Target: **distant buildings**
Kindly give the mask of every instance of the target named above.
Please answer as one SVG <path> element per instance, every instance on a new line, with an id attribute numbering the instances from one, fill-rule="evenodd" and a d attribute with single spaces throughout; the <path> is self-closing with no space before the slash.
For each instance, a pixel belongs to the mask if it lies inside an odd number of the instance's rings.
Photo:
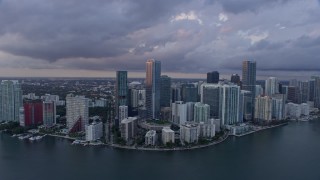
<path id="1" fill-rule="evenodd" d="M 18 81 L 12 80 L 3 80 L 1 81 L 0 90 L 0 121 L 10 121 L 19 122 L 19 111 L 22 106 L 22 92 L 21 87 Z"/>
<path id="2" fill-rule="evenodd" d="M 145 145 L 149 145 L 154 146 L 156 145 L 157 135 L 156 131 L 155 130 L 151 130 L 147 132 L 145 136 Z"/>
<path id="3" fill-rule="evenodd" d="M 215 124 L 213 119 L 206 122 L 207 123 L 203 122 L 200 122 L 199 127 L 200 125 L 200 134 L 199 136 L 203 138 L 213 138 L 215 135 Z"/>
<path id="4" fill-rule="evenodd" d="M 169 128 L 171 127 L 164 127 L 162 130 L 162 142 L 165 146 L 168 143 L 175 143 L 175 135 L 174 131 Z"/>
<path id="5" fill-rule="evenodd" d="M 45 128 L 49 128 L 55 125 L 56 123 L 56 105 L 54 101 L 43 101 L 43 125 Z"/>
<path id="6" fill-rule="evenodd" d="M 85 125 L 87 125 L 89 120 L 89 100 L 83 96 L 75 96 L 72 94 L 68 94 L 66 98 L 66 111 L 67 127 L 70 133 L 71 132 L 84 131 L 85 129 Z"/>
<path id="7" fill-rule="evenodd" d="M 267 96 L 271 96 L 275 94 L 278 94 L 279 92 L 279 86 L 278 79 L 275 77 L 269 77 L 265 82 L 265 95 Z"/>
<path id="8" fill-rule="evenodd" d="M 194 84 L 183 84 L 181 89 L 182 101 L 187 102 L 198 102 L 198 89 L 196 85 Z"/>
<path id="9" fill-rule="evenodd" d="M 122 138 L 127 142 L 134 139 L 136 135 L 137 131 L 137 117 L 129 117 L 124 119 L 123 119 L 120 124 L 121 139 Z"/>
<path id="10" fill-rule="evenodd" d="M 241 86 L 241 82 L 240 77 L 238 74 L 232 74 L 231 77 L 230 81 L 235 84 L 239 86 Z"/>
<path id="11" fill-rule="evenodd" d="M 160 78 L 161 74 L 161 62 L 150 59 L 146 63 L 146 108 L 147 114 L 146 114 L 148 119 L 159 119 L 160 117 L 160 90 L 161 82 Z"/>
<path id="12" fill-rule="evenodd" d="M 86 141 L 94 141 L 100 139 L 103 135 L 103 123 L 101 122 L 94 122 L 90 124 L 85 126 Z"/>
<path id="13" fill-rule="evenodd" d="M 257 98 L 256 96 L 255 107 L 255 116 L 254 114 L 255 121 L 271 121 L 272 119 L 272 98 L 268 96 L 263 96 L 265 97 L 258 96 Z"/>
<path id="14" fill-rule="evenodd" d="M 307 116 L 309 115 L 310 109 L 309 105 L 305 103 L 299 104 L 290 103 L 286 104 L 286 113 L 289 118 L 293 119 L 297 119 L 301 117 L 302 115 Z"/>
<path id="15" fill-rule="evenodd" d="M 207 83 L 218 83 L 219 81 L 219 72 L 215 71 L 211 72 L 208 72 L 207 75 Z"/>

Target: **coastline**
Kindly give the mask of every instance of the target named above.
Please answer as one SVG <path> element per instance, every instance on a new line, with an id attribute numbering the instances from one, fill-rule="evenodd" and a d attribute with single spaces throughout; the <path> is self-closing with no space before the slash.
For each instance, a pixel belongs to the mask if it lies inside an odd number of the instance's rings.
<path id="1" fill-rule="evenodd" d="M 265 127 L 260 129 L 251 131 L 243 134 L 237 135 L 232 135 L 236 137 L 241 137 L 252 134 L 258 132 L 269 129 L 278 127 L 283 126 L 288 124 L 288 122 L 287 122 L 285 123 L 284 123 L 272 126 Z"/>

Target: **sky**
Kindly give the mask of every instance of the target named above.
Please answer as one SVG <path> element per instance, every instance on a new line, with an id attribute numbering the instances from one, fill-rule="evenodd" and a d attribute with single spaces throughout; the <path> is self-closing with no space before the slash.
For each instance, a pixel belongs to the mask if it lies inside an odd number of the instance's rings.
<path id="1" fill-rule="evenodd" d="M 242 60 L 252 60 L 257 62 L 258 78 L 262 79 L 268 76 L 277 76 L 281 79 L 302 78 L 319 74 L 320 68 L 320 0 L 133 0 L 4 0 L 0 0 L 0 76 L 39 77 L 110 77 L 115 76 L 115 70 L 128 70 L 131 77 L 145 77 L 145 63 L 149 58 L 162 61 L 162 73 L 179 78 L 204 78 L 206 73 L 210 71 L 219 71 L 226 79 L 233 73 L 241 74 Z"/>

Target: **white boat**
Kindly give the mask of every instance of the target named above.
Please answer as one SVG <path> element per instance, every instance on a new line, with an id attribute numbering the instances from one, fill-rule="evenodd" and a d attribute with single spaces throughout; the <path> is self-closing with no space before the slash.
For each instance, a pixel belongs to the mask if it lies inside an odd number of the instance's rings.
<path id="1" fill-rule="evenodd" d="M 35 138 L 36 140 L 40 140 L 44 137 L 42 136 L 36 136 Z"/>

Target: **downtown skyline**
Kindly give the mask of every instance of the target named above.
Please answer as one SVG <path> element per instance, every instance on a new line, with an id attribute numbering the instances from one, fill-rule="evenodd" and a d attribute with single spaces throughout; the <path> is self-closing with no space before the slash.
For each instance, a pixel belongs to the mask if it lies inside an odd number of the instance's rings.
<path id="1" fill-rule="evenodd" d="M 34 0 L 22 3 L 15 1 L 1 0 L 0 5 L 0 25 L 3 27 L 0 32 L 0 77 L 114 77 L 117 70 L 126 70 L 130 72 L 132 77 L 144 77 L 144 60 L 151 58 L 163 62 L 163 73 L 175 78 L 183 77 L 192 78 L 205 78 L 205 73 L 218 70 L 222 77 L 236 73 L 240 74 L 242 60 L 253 60 L 259 64 L 257 79 L 264 79 L 271 75 L 284 79 L 300 77 L 306 79 L 312 75 L 317 75 L 320 68 L 316 62 L 320 59 L 318 55 L 320 34 L 318 21 L 319 13 L 319 1 L 314 0 L 306 2 L 297 0 L 283 1 L 253 1 L 249 0 L 244 3 L 232 1 L 187 1 L 183 2 L 175 1 L 140 1 L 136 2 L 124 1 L 115 1 L 103 3 L 97 0 L 91 1 L 85 1 L 80 4 L 73 0 L 65 1 L 44 1 Z"/>

